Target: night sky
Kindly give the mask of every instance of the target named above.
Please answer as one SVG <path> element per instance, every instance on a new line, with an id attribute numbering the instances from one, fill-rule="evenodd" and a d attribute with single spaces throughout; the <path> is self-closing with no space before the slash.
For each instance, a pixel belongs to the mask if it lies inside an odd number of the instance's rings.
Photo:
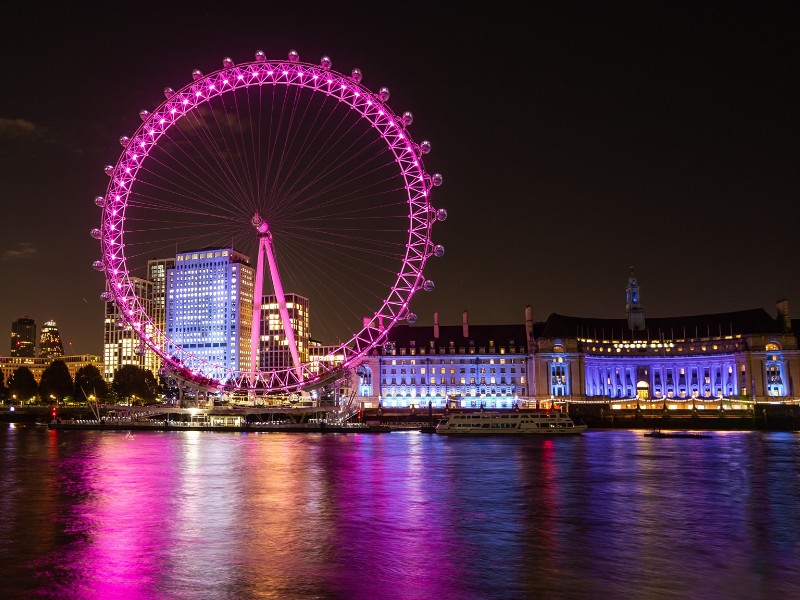
<path id="1" fill-rule="evenodd" d="M 0 191 L 3 211 L 0 223 L 0 329 L 9 340 L 11 322 L 22 315 L 58 322 L 67 353 L 102 354 L 104 278 L 90 264 L 100 258 L 99 243 L 88 234 L 101 218 L 92 198 L 104 194 L 109 181 L 102 166 L 115 163 L 121 151 L 117 138 L 135 132 L 141 108 L 152 110 L 163 100 L 163 87 L 179 88 L 191 80 L 191 70 L 215 71 L 225 56 L 247 63 L 259 49 L 270 58 L 283 59 L 292 48 L 308 63 L 328 54 L 338 72 L 361 68 L 368 88 L 389 87 L 394 112 L 413 111 L 412 136 L 432 142 L 425 169 L 443 174 L 445 183 L 433 192 L 433 204 L 448 210 L 449 218 L 434 228 L 435 242 L 445 245 L 445 257 L 429 261 L 426 273 L 437 284 L 434 293 L 418 293 L 412 307 L 426 326 L 438 310 L 441 324 L 458 324 L 465 309 L 474 325 L 521 323 L 528 304 L 539 321 L 552 314 L 622 319 L 629 266 L 635 266 L 646 315 L 664 317 L 764 307 L 773 316 L 777 299 L 789 298 L 794 317 L 800 317 L 798 227 L 797 11 L 790 4 L 675 2 L 530 5 L 523 14 L 522 3 L 490 2 L 477 12 L 409 2 L 341 9 L 337 3 L 218 3 L 170 8 L 169 3 L 105 4 L 99 11 L 84 15 L 73 7 L 4 9 L 2 47 L 5 66 L 0 108 Z"/>

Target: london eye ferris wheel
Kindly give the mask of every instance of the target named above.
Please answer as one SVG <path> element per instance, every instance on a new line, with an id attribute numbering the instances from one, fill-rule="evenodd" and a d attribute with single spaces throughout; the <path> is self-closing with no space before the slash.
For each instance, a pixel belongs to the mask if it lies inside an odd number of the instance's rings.
<path id="1" fill-rule="evenodd" d="M 431 205 L 431 191 L 442 183 L 442 176 L 426 172 L 422 159 L 432 148 L 428 141 L 415 142 L 410 135 L 413 113 L 396 114 L 388 105 L 390 93 L 385 87 L 374 93 L 362 84 L 362 73 L 356 67 L 349 76 L 335 71 L 327 55 L 317 64 L 303 62 L 293 50 L 285 60 L 270 60 L 260 50 L 251 62 L 237 64 L 225 57 L 221 68 L 207 75 L 195 69 L 191 82 L 179 89 L 164 89 L 165 100 L 153 111 L 140 110 L 142 123 L 132 135 L 119 138 L 124 149 L 116 163 L 105 168 L 110 181 L 105 194 L 94 201 L 102 210 L 100 226 L 91 231 L 101 244 L 101 258 L 92 266 L 105 274 L 107 286 L 102 299 L 115 304 L 122 320 L 174 375 L 216 389 L 264 393 L 293 392 L 313 386 L 359 364 L 364 356 L 385 343 L 390 329 L 399 322 L 417 320 L 409 305 L 416 292 L 435 288 L 423 272 L 427 259 L 444 255 L 444 248 L 430 238 L 434 222 L 446 220 L 447 212 Z M 202 309 L 185 316 L 181 328 L 171 326 L 168 317 L 156 318 L 150 302 L 137 289 L 137 281 L 146 276 L 147 261 L 163 257 L 196 256 L 211 248 L 229 250 L 251 268 L 252 278 L 227 279 L 213 303 L 209 294 L 195 302 Z M 298 327 L 287 299 L 299 297 L 309 298 L 310 332 Z M 281 366 L 266 363 L 263 353 L 272 335 L 289 360 Z M 197 351 L 216 323 L 225 336 L 215 353 Z M 270 322 L 264 322 L 264 298 L 275 308 Z M 324 348 L 325 360 L 308 352 L 311 342 Z M 175 309 L 168 300 L 181 292 L 168 288 L 166 314 Z"/>

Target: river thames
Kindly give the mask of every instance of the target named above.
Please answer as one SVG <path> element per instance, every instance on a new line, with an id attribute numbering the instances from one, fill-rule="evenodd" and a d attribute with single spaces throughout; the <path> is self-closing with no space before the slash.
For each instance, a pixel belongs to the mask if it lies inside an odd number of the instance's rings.
<path id="1" fill-rule="evenodd" d="M 783 432 L 713 432 L 711 439 L 653 439 L 631 430 L 591 430 L 579 436 L 453 438 L 415 432 L 320 434 L 184 432 L 52 431 L 41 425 L 0 425 L 2 479 L 0 494 L 0 586 L 2 598 L 133 599 L 413 599 L 458 600 L 543 598 L 588 599 L 755 599 L 800 598 L 800 434 Z"/>

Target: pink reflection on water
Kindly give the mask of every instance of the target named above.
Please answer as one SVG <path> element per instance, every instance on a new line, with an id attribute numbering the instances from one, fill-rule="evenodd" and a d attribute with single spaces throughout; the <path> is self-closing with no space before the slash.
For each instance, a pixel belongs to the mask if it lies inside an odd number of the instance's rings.
<path id="1" fill-rule="evenodd" d="M 352 450 L 352 461 L 333 463 L 335 503 L 348 512 L 367 516 L 360 520 L 342 519 L 337 524 L 336 537 L 352 541 L 346 553 L 363 557 L 358 571 L 337 581 L 339 591 L 351 593 L 353 598 L 374 598 L 390 592 L 396 598 L 450 598 L 458 585 L 460 567 L 454 563 L 451 538 L 440 524 L 449 522 L 450 503 L 441 501 L 441 496 L 447 497 L 450 483 L 446 477 L 442 478 L 440 489 L 423 484 L 431 475 L 430 457 L 424 454 L 426 446 L 422 444 L 422 436 L 409 433 L 404 455 L 397 457 L 388 445 L 389 438 L 372 439 L 364 438 Z"/>
<path id="2" fill-rule="evenodd" d="M 76 544 L 69 562 L 74 568 L 73 576 L 60 583 L 72 597 L 89 598 L 153 598 L 154 574 L 164 569 L 167 558 L 161 550 L 170 546 L 170 539 L 174 536 L 176 483 L 189 473 L 181 457 L 163 453 L 174 447 L 163 444 L 162 435 L 131 435 L 124 432 L 104 432 L 94 448 L 94 453 L 75 465 L 74 484 L 80 487 L 76 491 L 85 501 L 76 504 L 69 518 L 70 531 L 82 539 L 82 543 Z"/>
<path id="3" fill-rule="evenodd" d="M 480 582 L 503 581 L 507 592 L 519 579 L 525 539 L 544 539 L 547 550 L 536 571 L 558 574 L 564 524 L 559 517 L 564 500 L 554 445 L 509 447 L 483 442 L 479 455 L 468 441 L 439 439 L 417 433 L 373 435 L 158 432 L 127 435 L 123 432 L 53 432 L 52 443 L 63 470 L 58 488 L 69 508 L 61 523 L 72 540 L 61 544 L 51 566 L 42 564 L 40 596 L 76 598 L 339 598 L 448 599 L 474 598 Z M 535 497 L 535 508 L 519 510 Z"/>
<path id="4" fill-rule="evenodd" d="M 482 598 L 790 598 L 799 597 L 798 532 L 790 526 L 796 513 L 798 448 L 795 434 L 735 433 L 717 436 L 701 449 L 676 440 L 653 443 L 639 433 L 622 431 L 597 432 L 572 440 L 453 439 L 409 433 L 368 436 L 260 434 L 150 433 L 126 437 L 124 432 L 53 432 L 34 426 L 0 432 L 0 558 L 3 563 L 2 598 L 133 598 L 215 600 L 222 598 L 456 600 Z"/>

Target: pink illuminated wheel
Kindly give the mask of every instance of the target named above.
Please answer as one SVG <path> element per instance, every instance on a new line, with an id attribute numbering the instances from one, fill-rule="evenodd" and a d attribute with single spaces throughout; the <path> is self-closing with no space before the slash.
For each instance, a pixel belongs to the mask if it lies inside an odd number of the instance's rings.
<path id="1" fill-rule="evenodd" d="M 165 89 L 165 101 L 152 111 L 141 110 L 142 123 L 132 136 L 119 139 L 124 148 L 116 164 L 105 167 L 110 180 L 105 195 L 94 199 L 102 209 L 101 227 L 91 232 L 101 242 L 102 256 L 93 266 L 104 273 L 108 284 L 102 299 L 115 303 L 125 322 L 174 374 L 208 388 L 260 393 L 293 392 L 315 386 L 357 365 L 363 356 L 386 342 L 387 333 L 397 322 L 417 320 L 409 306 L 414 293 L 435 287 L 422 273 L 428 258 L 445 252 L 431 240 L 432 225 L 448 214 L 431 206 L 431 190 L 442 183 L 441 175 L 426 173 L 422 158 L 431 149 L 427 140 L 417 144 L 410 136 L 411 112 L 396 114 L 388 107 L 389 91 L 382 87 L 376 94 L 362 85 L 362 72 L 355 68 L 349 76 L 334 71 L 327 56 L 317 64 L 304 63 L 293 50 L 286 60 L 269 60 L 259 51 L 253 61 L 237 65 L 225 57 L 222 69 L 206 75 L 195 69 L 192 82 L 179 89 Z M 142 295 L 142 280 L 152 279 L 147 261 L 196 257 L 228 248 L 248 259 L 231 279 L 209 279 L 201 264 L 191 277 L 217 282 L 200 288 L 172 285 L 166 277 L 163 297 Z M 308 299 L 308 331 L 297 323 L 297 296 Z M 264 321 L 252 297 L 270 298 L 264 309 L 275 318 Z M 175 278 L 188 263 L 179 263 L 173 273 Z"/>

